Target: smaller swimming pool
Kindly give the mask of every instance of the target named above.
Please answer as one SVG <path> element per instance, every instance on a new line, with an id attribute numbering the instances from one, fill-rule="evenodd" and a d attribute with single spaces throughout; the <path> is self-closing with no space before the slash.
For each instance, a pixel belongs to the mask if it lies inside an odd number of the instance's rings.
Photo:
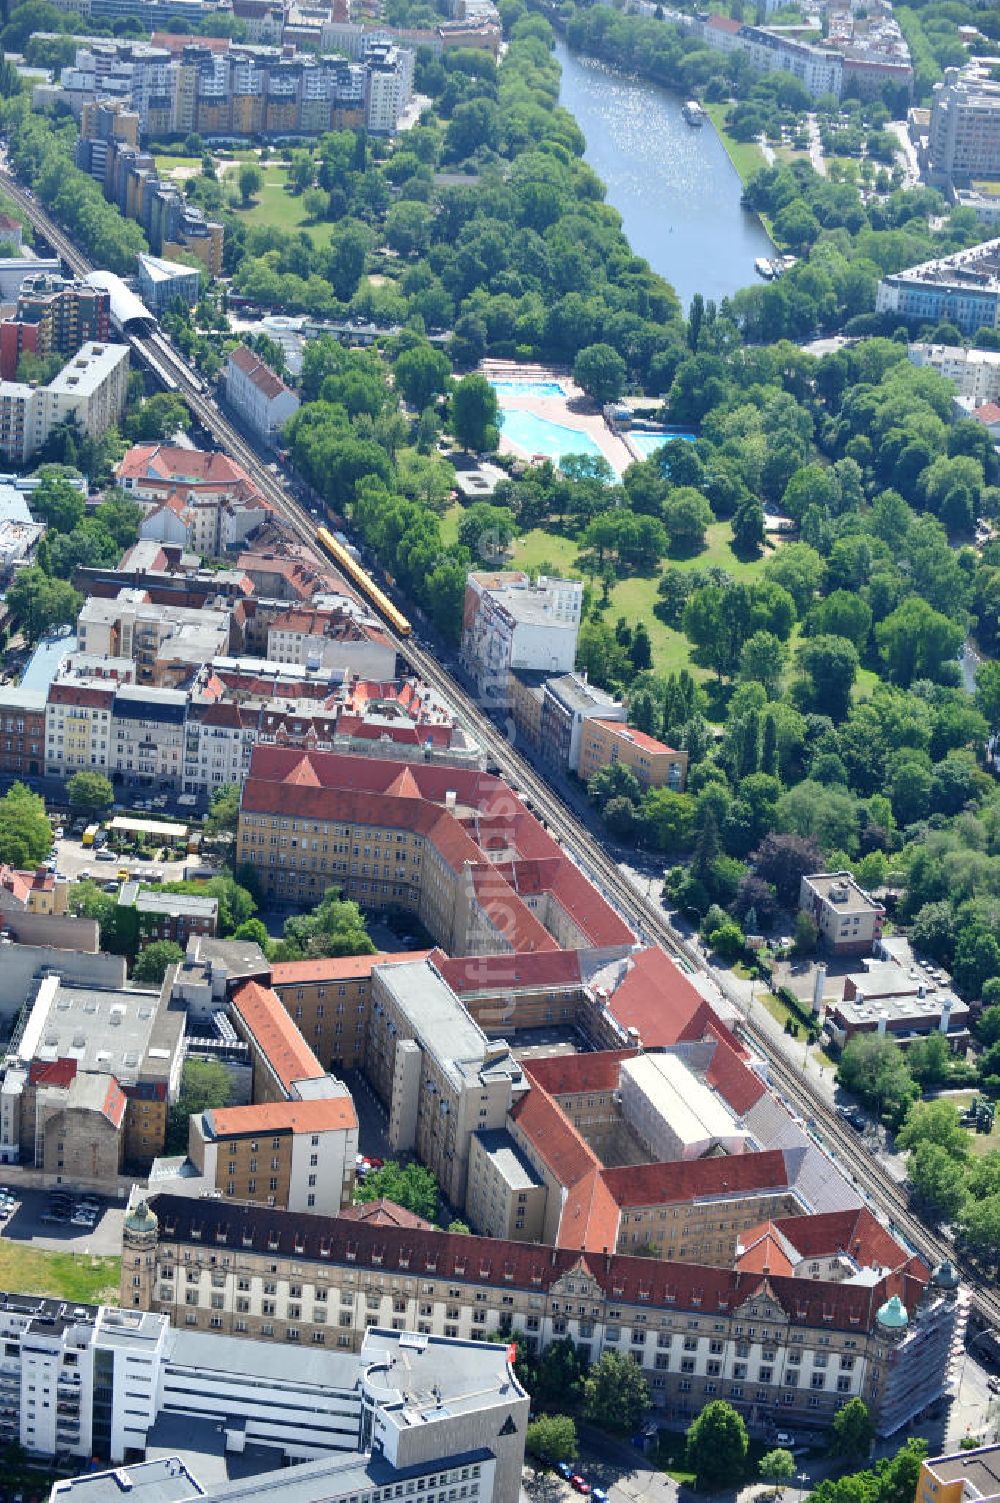
<path id="1" fill-rule="evenodd" d="M 492 380 L 490 383 L 499 396 L 528 396 L 557 398 L 567 396 L 564 387 L 556 381 L 526 380 Z"/>
<path id="2" fill-rule="evenodd" d="M 672 432 L 657 433 L 641 430 L 632 430 L 625 435 L 634 445 L 643 458 L 648 458 L 657 452 L 667 443 L 677 439 L 689 442 L 694 442 L 697 436 L 693 433 L 676 431 Z"/>
<path id="3" fill-rule="evenodd" d="M 558 465 L 566 455 L 575 454 L 603 457 L 601 449 L 590 434 L 576 430 L 529 412 L 507 409 L 500 412 L 500 426 L 504 434 L 516 447 L 529 456 L 542 455 Z"/>

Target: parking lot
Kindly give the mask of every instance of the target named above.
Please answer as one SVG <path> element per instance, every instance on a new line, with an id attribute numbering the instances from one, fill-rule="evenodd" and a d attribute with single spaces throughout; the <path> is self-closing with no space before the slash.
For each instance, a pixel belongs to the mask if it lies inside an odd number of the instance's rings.
<path id="1" fill-rule="evenodd" d="M 18 1188 L 15 1176 L 9 1176 L 0 1184 L 13 1199 L 13 1210 L 0 1223 L 0 1235 L 12 1241 L 26 1242 L 45 1250 L 84 1253 L 99 1256 L 120 1254 L 124 1204 L 112 1204 L 106 1197 L 57 1189 L 53 1191 Z M 72 1219 L 74 1208 L 85 1197 L 97 1207 L 92 1226 L 74 1224 Z M 69 1214 L 62 1218 L 63 1201 L 56 1201 L 56 1196 L 63 1196 Z"/>

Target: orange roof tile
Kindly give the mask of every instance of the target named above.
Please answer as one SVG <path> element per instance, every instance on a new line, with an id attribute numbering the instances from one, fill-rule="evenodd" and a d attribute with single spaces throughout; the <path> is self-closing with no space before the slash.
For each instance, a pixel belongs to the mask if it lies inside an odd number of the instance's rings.
<path id="1" fill-rule="evenodd" d="M 267 1060 L 284 1089 L 289 1093 L 295 1080 L 321 1077 L 326 1073 L 274 991 L 254 981 L 248 981 L 234 991 L 231 1001 L 234 1011 L 243 1022 Z"/>
<path id="2" fill-rule="evenodd" d="M 275 989 L 312 983 L 333 983 L 369 977 L 374 966 L 423 960 L 433 952 L 424 950 L 405 952 L 377 952 L 373 954 L 347 957 L 329 957 L 276 963 L 272 966 L 271 983 Z"/>
<path id="3" fill-rule="evenodd" d="M 314 1100 L 255 1104 L 209 1110 L 205 1114 L 206 1123 L 215 1138 L 244 1136 L 272 1132 L 310 1133 L 349 1130 L 357 1127 L 357 1115 L 350 1095 Z"/>
<path id="4" fill-rule="evenodd" d="M 628 742 L 653 755 L 675 755 L 676 751 L 661 741 L 634 727 L 620 722 L 594 717 L 589 723 L 599 725 L 617 739 Z"/>
<path id="5" fill-rule="evenodd" d="M 428 1230 L 435 1231 L 433 1224 L 389 1199 L 383 1197 L 378 1200 L 356 1204 L 341 1211 L 340 1219 L 369 1225 Z"/>

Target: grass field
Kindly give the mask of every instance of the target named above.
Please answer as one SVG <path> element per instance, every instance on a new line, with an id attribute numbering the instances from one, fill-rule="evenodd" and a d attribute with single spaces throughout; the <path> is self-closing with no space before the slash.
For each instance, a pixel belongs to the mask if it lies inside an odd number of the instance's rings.
<path id="1" fill-rule="evenodd" d="M 10 1292 L 51 1295 L 77 1303 L 117 1303 L 120 1277 L 120 1257 L 93 1257 L 81 1254 L 48 1251 L 4 1238 L 0 1240 L 0 1286 Z"/>
<path id="2" fill-rule="evenodd" d="M 725 123 L 729 107 L 726 103 L 709 103 L 704 106 L 737 172 L 744 183 L 756 172 L 767 165 L 766 159 L 759 145 L 755 142 L 745 143 L 737 141 L 726 132 Z"/>
<path id="3" fill-rule="evenodd" d="M 975 1155 L 980 1156 L 992 1151 L 1000 1150 L 1000 1117 L 995 1117 L 993 1131 L 989 1134 L 981 1134 L 977 1132 L 970 1132 L 971 1150 Z M 960 1112 L 964 1111 L 977 1093 L 971 1090 L 966 1092 L 951 1094 L 944 1098 L 956 1106 Z"/>
<path id="4" fill-rule="evenodd" d="M 161 177 L 171 177 L 176 173 L 180 176 L 200 175 L 201 169 L 201 163 L 199 158 L 188 156 L 156 154 L 155 159 L 157 170 Z"/>
<path id="5" fill-rule="evenodd" d="M 655 670 L 666 673 L 689 667 L 697 677 L 711 677 L 709 671 L 690 665 L 690 643 L 682 633 L 665 625 L 653 614 L 659 577 L 658 573 L 648 576 L 633 576 L 621 580 L 613 587 L 606 619 L 613 622 L 623 615 L 631 625 L 642 620 L 649 630 Z M 515 542 L 512 563 L 515 568 L 538 570 L 544 563 L 559 571 L 579 574 L 576 543 L 568 538 L 534 528 Z M 764 559 L 749 563 L 737 559 L 731 549 L 731 528 L 729 522 L 715 522 L 707 529 L 707 547 L 696 556 L 668 561 L 683 569 L 705 569 L 718 565 L 737 577 L 752 578 L 762 570 Z M 444 520 L 444 532 L 448 535 L 450 525 L 457 529 L 458 519 L 449 513 Z"/>
<path id="6" fill-rule="evenodd" d="M 271 226 L 290 231 L 305 229 L 317 245 L 329 244 L 334 225 L 328 222 L 308 223 L 302 195 L 293 195 L 287 188 L 287 174 L 285 168 L 269 163 L 263 169 L 263 186 L 248 209 L 237 211 L 247 223 Z"/>

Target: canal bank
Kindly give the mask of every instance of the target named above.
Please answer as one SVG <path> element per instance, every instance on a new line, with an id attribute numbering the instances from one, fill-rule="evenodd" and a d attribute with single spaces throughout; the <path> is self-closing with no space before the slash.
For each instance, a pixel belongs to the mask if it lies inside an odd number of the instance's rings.
<path id="1" fill-rule="evenodd" d="M 560 103 L 573 114 L 586 139 L 585 159 L 607 186 L 607 200 L 622 216 L 624 231 L 633 249 L 675 288 L 685 312 L 696 291 L 716 302 L 755 281 L 754 260 L 774 254 L 775 250 L 758 217 L 741 208 L 741 179 L 715 128 L 707 123 L 699 128 L 687 124 L 682 116 L 684 101 L 658 84 L 620 73 L 596 59 L 572 53 L 560 37 L 555 51 L 561 66 Z"/>

